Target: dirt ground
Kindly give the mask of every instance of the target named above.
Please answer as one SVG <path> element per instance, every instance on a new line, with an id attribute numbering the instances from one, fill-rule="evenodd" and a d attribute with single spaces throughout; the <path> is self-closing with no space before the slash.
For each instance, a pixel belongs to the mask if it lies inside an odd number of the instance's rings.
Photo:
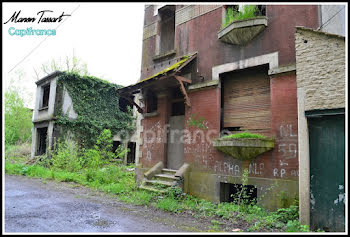
<path id="1" fill-rule="evenodd" d="M 187 213 L 176 214 L 156 209 L 152 207 L 138 206 L 126 204 L 118 201 L 111 195 L 90 189 L 74 183 L 65 183 L 19 176 L 5 175 L 5 233 L 14 232 L 125 232 L 129 233 L 136 232 L 154 233 L 167 232 L 221 232 L 223 231 L 230 232 L 234 229 L 246 230 L 249 226 L 245 223 L 233 223 L 227 220 L 217 219 L 220 223 L 214 228 L 210 218 L 195 217 Z"/>

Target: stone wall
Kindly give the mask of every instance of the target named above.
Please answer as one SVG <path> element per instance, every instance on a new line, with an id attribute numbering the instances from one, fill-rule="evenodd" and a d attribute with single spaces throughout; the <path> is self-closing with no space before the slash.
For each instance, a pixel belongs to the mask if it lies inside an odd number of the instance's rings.
<path id="1" fill-rule="evenodd" d="M 297 88 L 303 88 L 305 92 L 305 111 L 320 109 L 328 109 L 345 108 L 345 37 L 316 31 L 303 27 L 298 27 L 295 34 L 296 54 Z"/>

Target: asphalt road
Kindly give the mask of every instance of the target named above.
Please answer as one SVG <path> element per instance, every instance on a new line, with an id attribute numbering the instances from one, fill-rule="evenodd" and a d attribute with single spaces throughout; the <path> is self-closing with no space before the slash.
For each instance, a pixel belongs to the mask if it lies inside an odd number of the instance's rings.
<path id="1" fill-rule="evenodd" d="M 113 198 L 72 183 L 61 183 L 53 181 L 45 181 L 38 179 L 29 178 L 22 176 L 13 176 L 5 175 L 5 233 L 16 232 L 127 232 L 129 233 L 134 232 L 183 232 L 196 231 L 199 227 L 195 220 L 173 216 L 171 213 L 158 212 L 150 208 L 137 206 L 133 206 L 118 202 Z"/>

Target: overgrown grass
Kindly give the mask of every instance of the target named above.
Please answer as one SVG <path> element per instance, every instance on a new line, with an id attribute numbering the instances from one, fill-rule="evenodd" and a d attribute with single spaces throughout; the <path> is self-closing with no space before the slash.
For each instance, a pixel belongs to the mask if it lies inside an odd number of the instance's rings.
<path id="1" fill-rule="evenodd" d="M 227 135 L 222 137 L 222 139 L 227 139 L 244 138 L 255 138 L 266 139 L 266 136 L 259 134 L 251 133 L 246 131 L 246 132 L 239 133 Z"/>
<path id="2" fill-rule="evenodd" d="M 227 8 L 225 20 L 223 23 L 222 28 L 224 28 L 232 22 L 235 21 L 248 19 L 256 17 L 258 15 L 259 11 L 256 5 L 245 5 L 242 10 L 243 11 L 238 11 L 237 9 L 229 8 Z"/>

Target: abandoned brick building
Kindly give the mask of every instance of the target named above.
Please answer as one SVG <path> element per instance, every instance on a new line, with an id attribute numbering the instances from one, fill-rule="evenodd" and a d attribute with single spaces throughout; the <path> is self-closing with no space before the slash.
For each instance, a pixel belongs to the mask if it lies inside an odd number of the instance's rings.
<path id="1" fill-rule="evenodd" d="M 168 186 L 176 183 L 181 184 L 185 192 L 201 198 L 215 202 L 233 201 L 231 196 L 241 189 L 243 171 L 248 170 L 247 188 L 252 191 L 251 198 L 256 198 L 260 204 L 271 210 L 292 204 L 295 199 L 300 199 L 300 218 L 303 224 L 310 224 L 313 229 L 323 225 L 330 229 L 342 230 L 344 226 L 344 174 L 339 169 L 344 168 L 344 135 L 344 131 L 345 91 L 340 89 L 345 81 L 345 52 L 344 48 L 345 16 L 341 11 L 341 5 L 259 5 L 256 17 L 232 22 L 224 26 L 229 11 L 243 9 L 241 5 L 145 5 L 141 77 L 137 83 L 117 90 L 120 97 L 122 111 L 126 104 L 132 103 L 137 129 L 131 138 L 125 142 L 115 134 L 114 139 L 115 146 L 123 143 L 133 151 L 125 157 L 125 163 L 136 162 L 136 179 L 142 189 L 156 190 L 158 183 Z M 328 182 L 322 183 L 312 193 L 310 178 L 315 169 L 310 161 L 314 155 L 311 139 L 309 148 L 307 127 L 314 124 L 330 124 L 334 120 L 333 115 L 337 116 L 335 126 L 340 148 L 331 152 L 338 154 L 337 163 L 339 177 L 328 188 L 327 193 L 335 194 L 338 207 L 327 204 L 328 200 L 321 200 L 324 210 L 336 209 L 338 213 L 320 212 L 313 210 L 315 200 L 309 196 L 323 193 L 322 184 L 327 185 L 337 171 L 333 169 L 333 175 L 316 174 L 327 178 Z M 60 105 L 64 114 L 73 119 L 78 116 L 68 92 L 64 92 L 61 103 L 57 104 L 56 85 L 59 72 L 55 72 L 37 81 L 36 103 L 33 115 L 33 133 L 32 156 L 40 155 L 53 145 L 55 133 L 54 108 Z M 220 138 L 230 133 L 239 133 L 244 131 L 265 135 L 271 142 L 226 141 Z M 221 151 L 220 146 L 236 149 L 259 151 L 245 159 L 246 152 L 237 157 Z M 314 216 L 335 216 L 330 222 Z M 324 65 L 325 60 L 337 62 Z M 328 89 L 339 93 L 326 93 Z M 314 119 L 325 116 L 320 122 Z M 325 79 L 325 83 L 314 78 Z M 309 67 L 310 59 L 315 62 Z M 310 129 L 310 137 L 314 136 Z M 316 138 L 313 143 L 319 143 Z"/>
<path id="2" fill-rule="evenodd" d="M 146 189 L 155 189 L 154 182 L 169 186 L 182 176 L 184 192 L 215 202 L 231 201 L 230 196 L 237 191 L 235 184 L 242 185 L 241 177 L 245 168 L 249 171 L 248 187 L 259 203 L 269 209 L 273 209 L 292 204 L 294 199 L 298 199 L 299 174 L 298 149 L 298 119 L 295 34 L 297 25 L 317 30 L 326 20 L 327 7 L 315 5 L 259 5 L 256 18 L 235 21 L 223 27 L 229 8 L 242 9 L 238 5 L 145 5 L 141 78 L 136 84 L 119 89 L 120 96 L 127 98 L 136 97 L 139 101 L 134 103 L 140 113 L 140 139 L 136 172 L 138 182 Z M 219 151 L 213 141 L 228 133 L 236 133 L 246 131 L 262 134 L 274 140 L 273 148 L 251 159 L 247 162 Z"/>

